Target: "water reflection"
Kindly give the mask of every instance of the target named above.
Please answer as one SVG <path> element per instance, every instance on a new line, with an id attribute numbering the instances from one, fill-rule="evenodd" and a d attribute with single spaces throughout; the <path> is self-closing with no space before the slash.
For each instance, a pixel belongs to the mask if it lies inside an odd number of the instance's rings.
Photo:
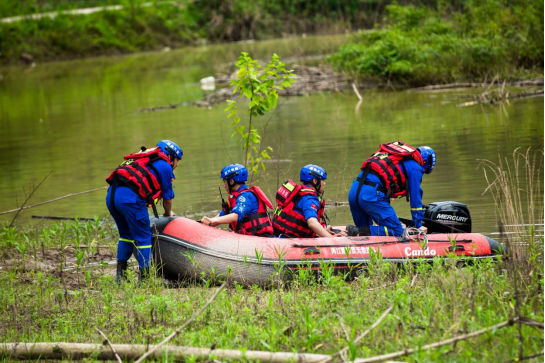
<path id="1" fill-rule="evenodd" d="M 122 156 L 166 138 L 174 140 L 184 148 L 184 159 L 176 171 L 174 210 L 179 214 L 218 209 L 219 170 L 224 165 L 242 160 L 242 150 L 232 138 L 222 105 L 208 109 L 192 107 L 143 114 L 135 113 L 136 109 L 194 100 L 203 96 L 199 79 L 229 71 L 241 50 L 248 51 L 255 58 L 268 59 L 273 52 L 297 62 L 320 62 L 320 58 L 346 40 L 345 36 L 336 36 L 186 48 L 166 53 L 149 53 L 116 58 L 103 58 L 38 65 L 30 74 L 19 68 L 1 68 L 4 78 L 0 83 L 0 126 L 2 159 L 0 165 L 3 174 L 0 184 L 0 210 L 12 209 L 24 200 L 23 186 L 28 191 L 32 183 L 37 184 L 48 172 L 52 174 L 30 203 L 36 203 L 59 196 L 105 185 L 105 177 L 121 160 Z M 543 98 L 533 98 L 511 102 L 504 113 L 496 106 L 457 108 L 446 92 L 433 94 L 386 91 L 361 91 L 362 101 L 356 111 L 357 96 L 351 91 L 343 93 L 323 93 L 280 100 L 278 110 L 271 116 L 257 121 L 264 134 L 263 144 L 274 147 L 273 159 L 282 160 L 265 164 L 268 168 L 255 179 L 272 200 L 277 186 L 287 177 L 296 179 L 301 166 L 310 163 L 320 164 L 328 171 L 327 198 L 346 202 L 349 187 L 361 164 L 383 142 L 400 139 L 414 146 L 429 145 L 436 150 L 439 159 L 433 173 L 424 177 L 424 202 L 455 200 L 469 205 L 475 231 L 496 231 L 492 197 L 482 194 L 486 185 L 478 159 L 498 160 L 498 155 L 508 155 L 517 147 L 543 148 Z M 107 216 L 103 193 L 99 192 L 65 200 L 28 211 L 24 215 Z M 342 207 L 328 212 L 333 223 L 342 224 L 352 221 L 348 208 Z M 401 199 L 393 203 L 400 216 L 410 216 L 408 203 Z"/>

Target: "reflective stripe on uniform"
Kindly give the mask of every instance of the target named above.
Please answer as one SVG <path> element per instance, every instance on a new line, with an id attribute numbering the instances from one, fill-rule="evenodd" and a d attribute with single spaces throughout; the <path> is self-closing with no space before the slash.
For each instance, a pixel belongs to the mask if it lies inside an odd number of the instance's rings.
<path id="1" fill-rule="evenodd" d="M 130 243 L 134 243 L 134 240 L 125 239 L 123 238 L 119 238 L 119 241 L 124 242 Z"/>
<path id="2" fill-rule="evenodd" d="M 392 143 L 399 147 L 400 147 L 409 152 L 413 152 L 416 150 L 404 144 L 399 144 L 401 143 L 397 142 L 398 141 Z"/>
<path id="3" fill-rule="evenodd" d="M 413 211 L 423 210 L 423 208 L 411 208 L 412 212 Z"/>
<path id="4" fill-rule="evenodd" d="M 388 236 L 389 236 L 387 227 L 386 226 L 384 227 L 385 231 L 385 235 Z"/>
<path id="5" fill-rule="evenodd" d="M 137 249 L 143 249 L 152 248 L 152 245 L 148 245 L 144 246 L 137 246 Z"/>

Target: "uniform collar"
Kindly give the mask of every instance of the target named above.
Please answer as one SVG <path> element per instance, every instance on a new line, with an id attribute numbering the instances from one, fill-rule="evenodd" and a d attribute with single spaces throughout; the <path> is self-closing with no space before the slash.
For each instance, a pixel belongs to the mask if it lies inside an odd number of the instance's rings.
<path id="1" fill-rule="evenodd" d="M 241 185 L 237 190 L 237 192 L 242 190 L 244 189 L 248 189 L 247 185 L 245 183 Z"/>

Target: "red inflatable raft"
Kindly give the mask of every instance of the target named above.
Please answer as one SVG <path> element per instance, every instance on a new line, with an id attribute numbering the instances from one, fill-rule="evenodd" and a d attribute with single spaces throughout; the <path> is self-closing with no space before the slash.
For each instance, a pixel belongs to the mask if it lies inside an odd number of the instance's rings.
<path id="1" fill-rule="evenodd" d="M 356 265 L 363 266 L 368 262 L 372 253 L 379 253 L 387 262 L 402 263 L 418 260 L 432 261 L 435 256 L 447 256 L 452 253 L 463 257 L 459 260 L 486 258 L 494 258 L 502 252 L 502 245 L 493 239 L 477 233 L 451 234 L 428 234 L 427 244 L 395 237 L 384 237 L 378 236 L 358 237 L 308 238 L 269 238 L 241 235 L 201 224 L 195 221 L 181 217 L 163 217 L 158 219 L 152 219 L 152 229 L 155 233 L 154 254 L 165 277 L 173 279 L 195 278 L 202 273 L 226 274 L 230 269 L 236 282 L 247 284 L 264 284 L 282 267 L 286 271 L 302 268 L 319 268 L 320 263 L 329 262 L 336 268 L 343 269 Z"/>

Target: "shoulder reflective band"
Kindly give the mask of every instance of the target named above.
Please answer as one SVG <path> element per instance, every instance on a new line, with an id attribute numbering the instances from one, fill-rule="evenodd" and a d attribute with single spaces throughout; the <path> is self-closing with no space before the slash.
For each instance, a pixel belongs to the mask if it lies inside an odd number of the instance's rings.
<path id="1" fill-rule="evenodd" d="M 416 150 L 404 144 L 402 144 L 397 141 L 393 143 L 395 145 L 402 148 L 407 151 L 409 152 L 413 152 Z"/>
<path id="2" fill-rule="evenodd" d="M 296 186 L 294 186 L 290 183 L 285 183 L 283 186 L 290 191 L 293 191 L 295 187 Z"/>

